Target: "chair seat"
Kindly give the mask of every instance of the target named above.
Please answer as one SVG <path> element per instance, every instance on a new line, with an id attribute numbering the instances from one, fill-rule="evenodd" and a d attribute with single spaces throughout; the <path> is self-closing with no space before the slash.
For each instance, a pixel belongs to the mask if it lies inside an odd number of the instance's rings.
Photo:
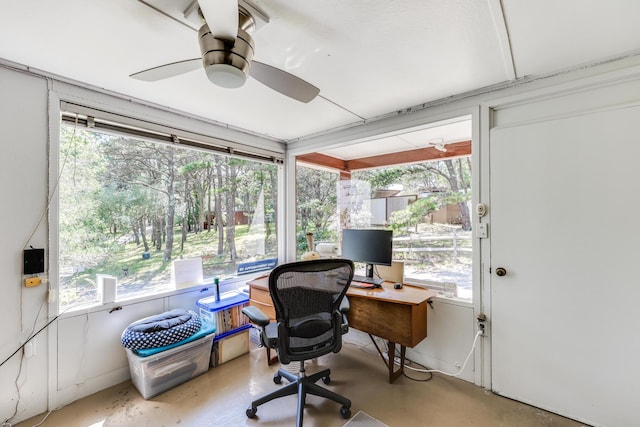
<path id="1" fill-rule="evenodd" d="M 301 319 L 296 319 L 295 323 L 290 324 L 290 333 L 292 337 L 307 338 L 312 338 L 320 336 L 332 329 L 332 324 L 330 316 L 328 313 L 320 313 L 318 314 L 311 315 Z"/>

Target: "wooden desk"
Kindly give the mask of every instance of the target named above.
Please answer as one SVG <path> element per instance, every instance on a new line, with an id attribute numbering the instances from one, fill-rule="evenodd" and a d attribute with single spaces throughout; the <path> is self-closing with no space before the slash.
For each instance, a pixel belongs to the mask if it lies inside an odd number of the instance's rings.
<path id="1" fill-rule="evenodd" d="M 406 347 L 414 347 L 427 336 L 427 305 L 429 300 L 434 297 L 437 293 L 423 288 L 405 285 L 399 290 L 393 288 L 393 282 L 384 282 L 380 288 L 370 290 L 350 287 L 347 293 L 350 305 L 350 310 L 347 316 L 350 327 L 368 333 L 375 345 L 372 334 L 388 341 L 389 347 L 388 361 L 376 344 L 376 348 L 388 367 L 390 384 L 402 374 L 405 360 Z M 253 280 L 247 283 L 250 287 L 250 304 L 258 307 L 273 321 L 275 317 L 275 312 L 268 288 L 268 277 L 264 276 Z M 400 368 L 394 371 L 395 348 L 396 344 L 400 344 Z"/>

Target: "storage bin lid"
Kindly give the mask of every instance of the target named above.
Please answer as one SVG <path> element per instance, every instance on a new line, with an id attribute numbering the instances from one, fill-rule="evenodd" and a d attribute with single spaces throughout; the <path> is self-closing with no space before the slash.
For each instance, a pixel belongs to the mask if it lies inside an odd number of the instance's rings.
<path id="1" fill-rule="evenodd" d="M 197 302 L 198 307 L 207 311 L 213 312 L 221 310 L 240 304 L 248 302 L 250 298 L 246 294 L 236 291 L 228 291 L 220 295 L 220 301 L 216 302 L 215 296 L 212 296 L 200 299 Z"/>

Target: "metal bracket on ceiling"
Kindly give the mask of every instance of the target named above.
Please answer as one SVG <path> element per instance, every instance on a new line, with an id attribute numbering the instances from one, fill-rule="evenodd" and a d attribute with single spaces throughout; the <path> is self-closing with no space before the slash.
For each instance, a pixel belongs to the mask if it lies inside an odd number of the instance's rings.
<path id="1" fill-rule="evenodd" d="M 202 22 L 198 12 L 198 0 L 137 0 L 142 4 L 196 31 L 202 26 Z M 238 0 L 238 5 L 250 13 L 254 19 L 257 31 L 270 21 L 269 15 L 254 2 L 250 0 Z"/>

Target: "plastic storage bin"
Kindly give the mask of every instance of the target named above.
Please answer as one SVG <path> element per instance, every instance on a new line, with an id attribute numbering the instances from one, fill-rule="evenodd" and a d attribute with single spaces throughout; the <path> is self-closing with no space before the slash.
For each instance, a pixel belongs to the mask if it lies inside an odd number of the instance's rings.
<path id="1" fill-rule="evenodd" d="M 242 308 L 249 304 L 249 297 L 246 293 L 235 291 L 230 291 L 220 294 L 220 301 L 216 301 L 214 296 L 203 298 L 197 301 L 201 319 L 205 322 L 216 327 L 216 340 L 235 333 L 250 327 L 249 319 L 241 312 Z"/>
<path id="2" fill-rule="evenodd" d="M 133 353 L 130 349 L 126 349 L 130 370 L 132 382 L 144 399 L 148 399 L 189 380 L 208 371 L 210 363 L 210 358 L 214 334 L 210 334 L 201 338 L 174 348 L 146 357 L 141 357 Z"/>
<path id="3" fill-rule="evenodd" d="M 220 300 L 216 302 L 215 297 L 202 298 L 197 302 L 200 312 L 200 316 L 205 322 L 216 327 L 216 334 L 211 355 L 211 366 L 215 367 L 225 362 L 248 352 L 249 346 L 249 330 L 252 326 L 247 317 L 241 312 L 242 308 L 249 305 L 249 296 L 246 292 L 230 291 L 220 295 Z"/>
<path id="4" fill-rule="evenodd" d="M 247 325 L 247 328 L 244 328 L 237 332 L 219 339 L 214 339 L 213 349 L 211 356 L 211 366 L 215 367 L 249 352 L 249 329 L 252 325 Z"/>

